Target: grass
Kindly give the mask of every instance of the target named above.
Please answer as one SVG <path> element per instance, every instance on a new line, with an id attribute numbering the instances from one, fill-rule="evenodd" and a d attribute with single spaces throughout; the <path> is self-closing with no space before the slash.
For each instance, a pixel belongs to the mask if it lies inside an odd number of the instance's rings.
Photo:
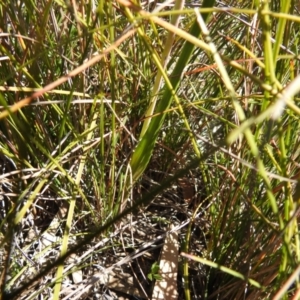
<path id="1" fill-rule="evenodd" d="M 181 243 L 178 278 L 185 281 L 178 289 L 181 299 L 298 299 L 300 293 L 299 270 L 300 253 L 299 230 L 299 107 L 298 7 L 293 2 L 243 1 L 219 2 L 204 0 L 200 8 L 190 1 L 175 0 L 174 6 L 162 1 L 160 6 L 154 2 L 105 1 L 69 2 L 51 1 L 37 4 L 23 0 L 16 3 L 0 3 L 0 18 L 0 131 L 1 295 L 2 299 L 35 299 L 40 296 L 56 299 L 68 298 L 67 287 L 75 283 L 71 273 L 80 270 L 84 280 L 91 278 L 97 268 L 108 270 L 118 267 L 136 277 L 150 298 L 152 283 L 146 278 L 158 258 L 157 253 L 148 249 L 152 256 L 149 260 L 141 251 L 145 245 L 154 245 L 157 237 L 166 232 L 170 223 L 180 227 Z M 131 262 L 117 258 L 127 257 L 130 252 L 137 256 Z M 140 238 L 137 228 L 148 233 Z M 94 285 L 99 294 L 105 292 L 100 286 Z M 106 283 L 108 290 L 119 290 Z M 149 233 L 153 228 L 157 231 L 153 237 Z M 70 255 L 76 259 L 72 266 Z"/>

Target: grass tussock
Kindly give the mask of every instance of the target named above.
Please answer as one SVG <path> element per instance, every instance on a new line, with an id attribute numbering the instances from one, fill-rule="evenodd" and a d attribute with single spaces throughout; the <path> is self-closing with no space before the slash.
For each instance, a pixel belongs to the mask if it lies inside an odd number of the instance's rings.
<path id="1" fill-rule="evenodd" d="M 41 1 L 37 3 L 23 0 L 0 3 L 0 243 L 1 299 L 89 299 L 128 298 L 151 299 L 155 279 L 159 280 L 159 256 L 166 234 L 171 228 L 177 232 L 180 246 L 176 255 L 178 299 L 298 299 L 300 294 L 299 270 L 300 254 L 299 227 L 300 206 L 299 97 L 299 6 L 292 1 L 224 1 L 204 0 L 201 4 L 190 1 Z"/>

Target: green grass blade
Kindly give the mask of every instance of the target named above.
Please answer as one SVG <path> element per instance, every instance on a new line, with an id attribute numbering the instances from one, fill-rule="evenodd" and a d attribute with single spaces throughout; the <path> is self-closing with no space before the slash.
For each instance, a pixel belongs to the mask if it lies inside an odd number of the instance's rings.
<path id="1" fill-rule="evenodd" d="M 219 264 L 200 257 L 182 252 L 181 255 L 186 258 L 189 259 L 193 260 L 211 267 L 214 268 L 218 269 L 223 272 L 227 273 L 233 276 L 234 277 L 247 281 L 252 285 L 260 289 L 261 288 L 262 288 L 261 284 L 255 280 L 248 278 L 242 274 L 236 271 L 224 266 L 219 265 Z"/>
<path id="2" fill-rule="evenodd" d="M 181 75 L 191 56 L 195 47 L 192 43 L 186 41 L 183 47 L 182 52 L 170 77 L 170 81 L 172 89 L 165 87 L 163 90 L 163 94 L 161 99 L 157 105 L 155 112 L 157 115 L 151 119 L 151 121 L 147 130 L 139 142 L 132 156 L 131 163 L 132 172 L 133 176 L 133 182 L 137 181 L 143 173 L 147 166 L 150 160 L 154 146 L 162 125 L 165 118 L 165 112 L 169 107 L 180 83 L 181 79 Z M 192 25 L 189 32 L 191 36 L 198 37 L 200 33 L 200 29 L 197 20 L 195 20 Z M 204 1 L 202 7 L 212 7 L 215 1 L 208 0 Z M 203 14 L 204 21 L 208 19 L 209 14 Z"/>

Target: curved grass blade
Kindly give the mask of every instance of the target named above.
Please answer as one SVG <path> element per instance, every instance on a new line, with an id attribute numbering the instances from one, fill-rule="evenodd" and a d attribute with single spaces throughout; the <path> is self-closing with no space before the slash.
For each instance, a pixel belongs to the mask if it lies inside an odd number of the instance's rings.
<path id="1" fill-rule="evenodd" d="M 145 133 L 142 137 L 137 146 L 132 156 L 131 163 L 132 172 L 133 176 L 133 182 L 137 181 L 143 173 L 147 166 L 150 160 L 155 143 L 165 118 L 165 112 L 170 106 L 173 98 L 179 85 L 181 80 L 181 76 L 192 54 L 195 47 L 192 43 L 186 41 L 183 47 L 182 52 L 172 73 L 169 79 L 172 87 L 172 89 L 164 87 L 164 91 L 161 99 L 158 103 L 155 112 L 156 116 L 152 118 L 148 128 Z M 192 25 L 190 29 L 189 34 L 195 37 L 198 37 L 200 33 L 200 29 L 197 20 L 195 20 Z M 215 0 L 207 0 L 203 2 L 203 7 L 213 7 Z M 209 14 L 203 14 L 203 19 L 207 21 Z"/>

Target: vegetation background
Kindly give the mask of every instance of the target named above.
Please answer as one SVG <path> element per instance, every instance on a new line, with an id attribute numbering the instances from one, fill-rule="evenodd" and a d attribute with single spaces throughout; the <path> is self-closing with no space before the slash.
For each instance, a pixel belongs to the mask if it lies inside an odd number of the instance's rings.
<path id="1" fill-rule="evenodd" d="M 1 299 L 121 299 L 121 291 L 126 299 L 151 298 L 154 278 L 159 281 L 158 256 L 165 233 L 175 226 L 179 236 L 179 254 L 173 255 L 179 267 L 176 274 L 178 299 L 300 299 L 300 267 L 299 218 L 300 214 L 299 99 L 300 84 L 299 69 L 299 2 L 290 0 L 158 1 L 118 1 L 0 0 L 0 213 Z M 130 274 L 135 280 L 130 291 L 100 278 L 84 290 L 96 272 L 115 274 L 117 268 L 119 274 Z M 143 290 L 142 296 L 137 296 L 135 289 Z M 130 286 L 131 279 L 125 278 L 126 285 Z"/>

